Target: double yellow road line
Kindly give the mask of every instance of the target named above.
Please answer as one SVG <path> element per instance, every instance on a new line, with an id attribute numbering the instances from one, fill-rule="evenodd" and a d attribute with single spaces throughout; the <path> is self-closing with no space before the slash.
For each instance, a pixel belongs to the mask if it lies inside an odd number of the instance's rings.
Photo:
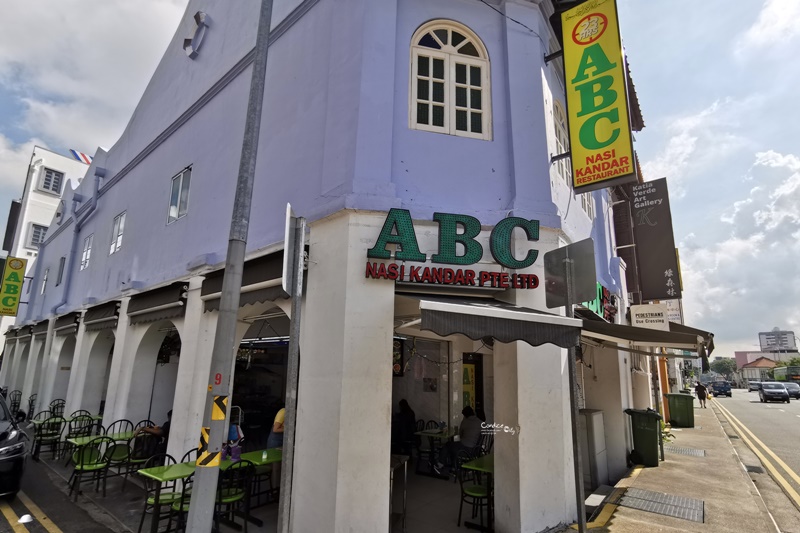
<path id="1" fill-rule="evenodd" d="M 53 523 L 49 517 L 26 495 L 20 491 L 17 496 L 19 500 L 27 509 L 32 517 L 46 530 L 50 533 L 64 533 L 61 529 Z M 0 512 L 8 522 L 14 533 L 22 533 L 30 531 L 24 525 L 19 523 L 20 518 L 16 514 L 7 501 L 0 500 Z"/>
<path id="2" fill-rule="evenodd" d="M 800 476 L 796 473 L 770 449 L 761 441 L 740 421 L 726 408 L 721 405 L 720 402 L 714 402 L 724 414 L 730 424 L 749 448 L 753 451 L 770 473 L 773 478 L 782 488 L 786 494 L 799 509 L 800 507 L 800 496 L 781 472 L 773 463 L 773 461 L 800 487 Z M 773 459 L 770 460 L 767 455 Z"/>

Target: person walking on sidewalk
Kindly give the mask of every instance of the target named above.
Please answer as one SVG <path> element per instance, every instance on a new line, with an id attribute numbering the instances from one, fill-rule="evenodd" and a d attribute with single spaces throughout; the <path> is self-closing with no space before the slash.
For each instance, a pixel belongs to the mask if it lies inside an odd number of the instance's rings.
<path id="1" fill-rule="evenodd" d="M 706 387 L 702 383 L 698 381 L 696 384 L 695 389 L 701 408 L 706 408 L 706 402 L 708 391 Z"/>

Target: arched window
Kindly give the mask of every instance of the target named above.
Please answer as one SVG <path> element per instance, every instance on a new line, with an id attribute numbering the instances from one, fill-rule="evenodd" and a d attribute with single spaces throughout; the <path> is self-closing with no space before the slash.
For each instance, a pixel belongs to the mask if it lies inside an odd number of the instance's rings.
<path id="1" fill-rule="evenodd" d="M 412 39 L 411 51 L 410 128 L 472 138 L 491 140 L 491 109 L 489 65 L 488 55 L 480 39 L 466 27 L 452 22 L 439 20 L 427 23 L 418 29 Z"/>
<path id="2" fill-rule="evenodd" d="M 563 154 L 569 150 L 569 140 L 566 113 L 561 103 L 554 99 L 553 104 L 553 118 L 555 131 L 556 147 L 556 151 L 555 155 Z M 568 186 L 572 186 L 571 162 L 566 158 L 556 161 L 556 170 L 558 174 Z"/>

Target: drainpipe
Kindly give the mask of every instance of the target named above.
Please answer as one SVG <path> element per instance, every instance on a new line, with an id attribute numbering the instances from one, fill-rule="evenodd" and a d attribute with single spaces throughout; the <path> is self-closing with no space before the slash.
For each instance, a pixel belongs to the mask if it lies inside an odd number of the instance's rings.
<path id="1" fill-rule="evenodd" d="M 65 270 L 63 274 L 64 286 L 62 300 L 51 309 L 52 314 L 57 314 L 59 308 L 63 307 L 67 302 L 71 283 L 71 273 L 80 231 L 85 224 L 96 210 L 100 179 L 105 176 L 105 169 L 101 168 L 95 168 L 95 177 L 94 190 L 90 205 L 80 220 L 78 220 L 75 205 L 77 203 L 73 200 L 73 215 L 75 222 L 70 250 L 68 257 L 65 263 Z"/>
<path id="2" fill-rule="evenodd" d="M 31 284 L 38 278 L 40 271 L 41 257 L 44 246 L 42 242 L 37 250 L 37 255 L 34 266 L 33 278 L 31 280 Z M 34 146 L 34 148 L 29 165 L 25 183 L 25 187 L 22 200 L 24 200 L 25 196 L 28 192 L 28 185 L 31 179 L 33 162 L 36 155 L 36 149 L 39 146 Z M 35 287 L 29 285 L 30 288 L 28 302 L 25 309 L 25 321 L 32 319 L 32 313 L 31 296 L 35 296 Z M 22 232 L 20 232 L 20 238 L 22 238 Z M 19 218 L 16 223 L 19 224 Z"/>

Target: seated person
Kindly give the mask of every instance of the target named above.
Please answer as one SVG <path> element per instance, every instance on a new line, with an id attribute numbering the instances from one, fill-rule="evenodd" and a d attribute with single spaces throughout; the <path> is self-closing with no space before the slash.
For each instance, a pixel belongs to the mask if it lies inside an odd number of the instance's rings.
<path id="1" fill-rule="evenodd" d="M 143 433 L 154 435 L 161 438 L 161 441 L 159 447 L 159 451 L 165 452 L 169 436 L 172 413 L 171 409 L 167 414 L 168 420 L 160 426 L 155 426 L 140 428 L 134 433 L 134 437 L 135 437 Z"/>
<path id="2" fill-rule="evenodd" d="M 416 421 L 416 416 L 406 399 L 401 399 L 399 403 L 400 413 L 393 416 L 391 429 L 392 433 L 392 453 L 397 453 L 407 455 L 411 455 L 413 445 L 415 441 Z"/>
<path id="3" fill-rule="evenodd" d="M 439 459 L 437 463 L 434 467 L 435 472 L 440 474 L 445 467 L 445 463 L 451 468 L 456 467 L 456 458 L 459 452 L 463 450 L 472 453 L 479 443 L 481 435 L 481 421 L 475 414 L 474 410 L 469 405 L 462 409 L 462 414 L 464 418 L 459 428 L 459 441 L 450 441 L 439 451 Z"/>

